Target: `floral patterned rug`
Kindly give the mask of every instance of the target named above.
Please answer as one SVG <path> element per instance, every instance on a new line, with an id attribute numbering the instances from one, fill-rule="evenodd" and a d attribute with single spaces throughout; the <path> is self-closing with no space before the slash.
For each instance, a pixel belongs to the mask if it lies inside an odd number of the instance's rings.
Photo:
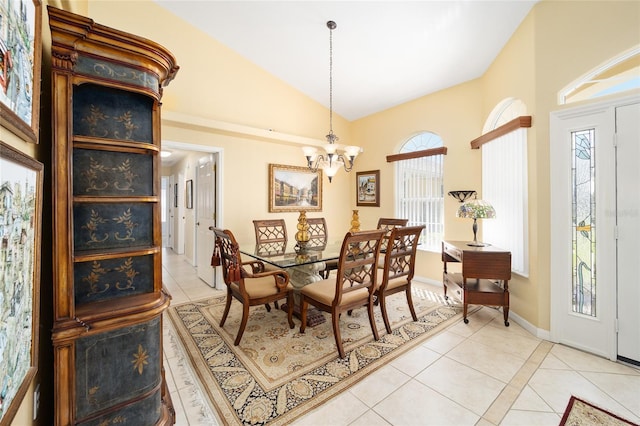
<path id="1" fill-rule="evenodd" d="M 241 304 L 234 300 L 224 328 L 218 326 L 224 307 L 226 297 L 215 297 L 170 307 L 168 314 L 211 403 L 224 424 L 286 424 L 310 411 L 359 381 L 378 368 L 440 331 L 460 316 L 461 306 L 451 299 L 445 301 L 443 295 L 432 291 L 437 287 L 414 285 L 413 298 L 419 321 L 413 322 L 403 292 L 390 296 L 386 302 L 393 332 L 386 334 L 379 308 L 375 307 L 375 317 L 381 340 L 374 342 L 365 307 L 354 311 L 351 315 L 341 315 L 340 324 L 346 355 L 343 360 L 338 357 L 329 314 L 325 323 L 307 328 L 304 334 L 299 333 L 299 320 L 295 319 L 295 329 L 288 329 L 285 312 L 273 308 L 268 313 L 264 306 L 252 307 L 248 324 L 239 346 L 233 345 L 241 317 Z"/>
<path id="2" fill-rule="evenodd" d="M 617 426 L 639 426 L 631 422 L 592 404 L 572 395 L 559 426 L 592 426 L 596 425 Z"/>

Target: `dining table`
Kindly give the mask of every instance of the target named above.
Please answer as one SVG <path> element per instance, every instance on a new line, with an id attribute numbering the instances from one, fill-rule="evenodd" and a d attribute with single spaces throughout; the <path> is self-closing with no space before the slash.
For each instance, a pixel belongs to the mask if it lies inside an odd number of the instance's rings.
<path id="1" fill-rule="evenodd" d="M 300 291 L 304 286 L 323 279 L 319 272 L 326 268 L 325 262 L 339 259 L 343 240 L 320 244 L 316 243 L 308 243 L 303 247 L 294 240 L 285 242 L 257 244 L 253 242 L 239 244 L 241 254 L 254 258 L 262 262 L 267 266 L 283 269 L 289 274 L 290 282 L 294 289 L 294 298 L 295 302 L 294 313 L 299 319 L 300 315 Z M 313 327 L 326 321 L 320 310 L 310 307 L 307 314 L 307 326 Z"/>

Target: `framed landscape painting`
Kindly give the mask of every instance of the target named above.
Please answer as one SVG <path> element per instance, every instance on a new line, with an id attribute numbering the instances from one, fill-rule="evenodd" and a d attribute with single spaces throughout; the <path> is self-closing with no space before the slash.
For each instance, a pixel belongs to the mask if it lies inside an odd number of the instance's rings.
<path id="1" fill-rule="evenodd" d="M 38 143 L 38 129 L 40 94 L 41 39 L 41 29 L 42 13 L 40 0 L 30 0 L 20 1 L 0 0 L 0 124 L 12 132 L 30 142 Z"/>
<path id="2" fill-rule="evenodd" d="M 379 207 L 380 203 L 380 174 L 379 170 L 372 171 L 358 172 L 356 174 L 357 188 L 357 206 L 374 206 Z"/>
<path id="3" fill-rule="evenodd" d="M 314 211 L 322 211 L 322 187 L 323 179 L 322 170 L 313 171 L 306 167 L 289 166 L 273 164 L 269 164 L 269 212 Z"/>
<path id="4" fill-rule="evenodd" d="M 43 165 L 10 146 L 0 142 L 0 349 L 0 425 L 10 424 L 28 389 L 37 370 L 40 273 L 40 257 Z"/>

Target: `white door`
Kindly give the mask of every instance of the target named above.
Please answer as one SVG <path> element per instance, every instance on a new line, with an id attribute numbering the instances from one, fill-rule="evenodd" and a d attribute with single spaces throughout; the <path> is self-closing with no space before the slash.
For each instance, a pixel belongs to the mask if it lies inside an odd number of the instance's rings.
<path id="1" fill-rule="evenodd" d="M 169 177 L 169 187 L 167 192 L 168 196 L 167 202 L 168 206 L 168 231 L 167 246 L 171 248 L 175 251 L 175 241 L 174 236 L 175 228 L 176 200 L 177 195 L 174 176 L 173 175 Z"/>
<path id="2" fill-rule="evenodd" d="M 196 215 L 195 219 L 196 227 L 196 264 L 198 276 L 210 286 L 215 287 L 214 269 L 211 265 L 211 257 L 213 252 L 214 244 L 213 232 L 209 228 L 215 226 L 216 210 L 216 194 L 215 190 L 216 186 L 216 166 L 214 154 L 207 154 L 198 161 L 198 167 L 196 179 L 195 202 Z"/>
<path id="3" fill-rule="evenodd" d="M 615 359 L 616 270 L 615 265 L 615 191 L 614 104 L 599 104 L 559 112 L 551 114 L 550 165 L 551 217 L 551 340 L 611 359 Z"/>
<path id="4" fill-rule="evenodd" d="M 637 246 L 640 239 L 640 114 L 640 103 L 616 108 L 617 160 L 616 168 L 617 178 L 617 217 L 618 289 L 618 358 L 640 364 L 640 285 L 638 279 L 637 268 L 640 263 L 640 251 Z"/>
<path id="5" fill-rule="evenodd" d="M 185 254 L 185 226 L 186 222 L 185 201 L 185 184 L 186 182 L 184 174 L 180 173 L 179 172 L 177 180 L 177 187 L 174 185 L 176 189 L 177 197 L 176 220 L 175 219 L 174 239 L 175 245 L 174 249 L 177 254 Z"/>
<path id="6" fill-rule="evenodd" d="M 169 178 L 165 176 L 161 176 L 161 222 L 162 244 L 162 248 L 167 247 L 169 233 L 168 232 L 169 228 L 168 224 L 169 210 L 168 194 L 169 182 L 168 184 Z"/>

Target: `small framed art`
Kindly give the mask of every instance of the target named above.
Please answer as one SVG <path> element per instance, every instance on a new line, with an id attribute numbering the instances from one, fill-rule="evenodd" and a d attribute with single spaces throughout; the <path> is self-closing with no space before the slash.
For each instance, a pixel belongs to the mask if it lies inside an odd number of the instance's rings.
<path id="1" fill-rule="evenodd" d="M 357 206 L 372 206 L 379 207 L 380 203 L 380 173 L 379 169 L 374 171 L 356 172 L 357 194 Z"/>

